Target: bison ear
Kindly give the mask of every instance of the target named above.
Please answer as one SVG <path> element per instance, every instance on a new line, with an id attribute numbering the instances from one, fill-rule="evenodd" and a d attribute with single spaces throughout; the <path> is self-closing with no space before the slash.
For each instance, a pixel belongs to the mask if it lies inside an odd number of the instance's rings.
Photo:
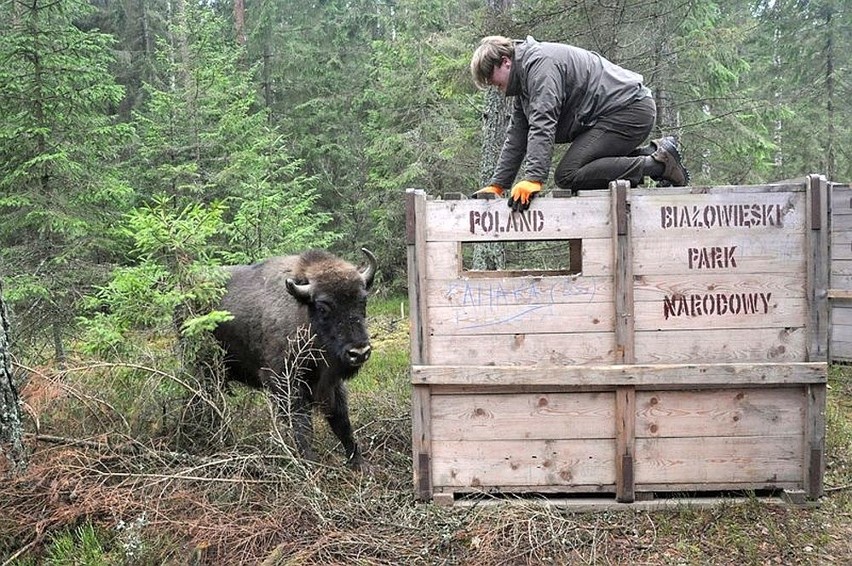
<path id="1" fill-rule="evenodd" d="M 361 248 L 362 252 L 368 257 L 368 266 L 363 269 L 360 273 L 366 289 L 369 289 L 372 285 L 377 269 L 377 261 L 375 256 L 371 251 L 366 248 Z"/>
<path id="2" fill-rule="evenodd" d="M 310 283 L 306 284 L 297 284 L 292 278 L 287 278 L 285 283 L 288 292 L 299 301 L 305 303 L 309 303 L 311 300 L 311 287 Z"/>

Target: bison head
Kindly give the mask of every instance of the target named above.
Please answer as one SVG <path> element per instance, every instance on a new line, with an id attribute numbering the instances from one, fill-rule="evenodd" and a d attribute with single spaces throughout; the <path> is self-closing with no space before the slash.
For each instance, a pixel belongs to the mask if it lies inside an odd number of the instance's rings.
<path id="1" fill-rule="evenodd" d="M 359 270 L 349 263 L 322 251 L 313 251 L 302 254 L 299 271 L 285 281 L 287 290 L 295 299 L 307 307 L 311 330 L 315 337 L 315 342 L 324 352 L 328 364 L 337 366 L 347 378 L 354 375 L 372 354 L 366 322 L 366 309 L 367 293 L 373 282 L 378 264 L 373 253 L 362 247 L 369 263 L 363 270 Z"/>

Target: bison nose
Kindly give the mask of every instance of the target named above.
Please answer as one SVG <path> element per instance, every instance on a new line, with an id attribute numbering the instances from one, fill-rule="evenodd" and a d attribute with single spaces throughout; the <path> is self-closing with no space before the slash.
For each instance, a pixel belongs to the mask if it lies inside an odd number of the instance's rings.
<path id="1" fill-rule="evenodd" d="M 371 347 L 370 344 L 359 347 L 351 348 L 346 352 L 350 363 L 353 365 L 360 365 L 366 362 L 369 358 L 371 354 Z"/>

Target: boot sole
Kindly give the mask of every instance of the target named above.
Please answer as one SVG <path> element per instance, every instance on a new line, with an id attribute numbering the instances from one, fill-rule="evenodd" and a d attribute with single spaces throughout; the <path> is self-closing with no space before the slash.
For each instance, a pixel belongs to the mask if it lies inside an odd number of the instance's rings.
<path id="1" fill-rule="evenodd" d="M 682 164 L 682 157 L 677 147 L 676 143 L 672 142 L 675 138 L 671 136 L 667 136 L 659 140 L 658 147 L 671 155 L 675 159 L 676 163 L 683 172 L 685 181 L 685 186 L 689 186 L 691 179 L 690 171 Z M 660 182 L 660 186 L 672 186 L 671 181 L 667 180 L 662 181 L 668 184 L 664 185 Z"/>

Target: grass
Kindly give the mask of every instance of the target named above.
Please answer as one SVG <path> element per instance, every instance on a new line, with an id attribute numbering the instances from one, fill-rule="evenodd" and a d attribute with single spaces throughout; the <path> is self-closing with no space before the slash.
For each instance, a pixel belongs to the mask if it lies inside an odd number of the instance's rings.
<path id="1" fill-rule="evenodd" d="M 817 509 L 770 506 L 756 499 L 708 508 L 686 507 L 656 512 L 632 511 L 578 514 L 524 500 L 511 505 L 444 508 L 415 502 L 412 486 L 408 321 L 400 306 L 405 301 L 389 299 L 370 306 L 374 356 L 351 386 L 353 422 L 374 472 L 360 475 L 341 466 L 339 445 L 323 423 L 316 425 L 321 464 L 309 467 L 289 456 L 283 439 L 275 434 L 265 396 L 238 387 L 226 401 L 229 433 L 223 443 L 177 451 L 173 430 L 182 417 L 182 398 L 170 377 L 139 367 L 81 365 L 80 371 L 61 372 L 47 368 L 33 375 L 22 395 L 27 403 L 30 432 L 38 421 L 42 435 L 73 436 L 79 443 L 27 441 L 34 450 L 27 473 L 0 483 L 0 564 L 300 564 L 605 564 L 672 565 L 691 564 L 847 564 L 852 548 L 852 367 L 831 367 L 828 401 L 826 495 Z"/>

